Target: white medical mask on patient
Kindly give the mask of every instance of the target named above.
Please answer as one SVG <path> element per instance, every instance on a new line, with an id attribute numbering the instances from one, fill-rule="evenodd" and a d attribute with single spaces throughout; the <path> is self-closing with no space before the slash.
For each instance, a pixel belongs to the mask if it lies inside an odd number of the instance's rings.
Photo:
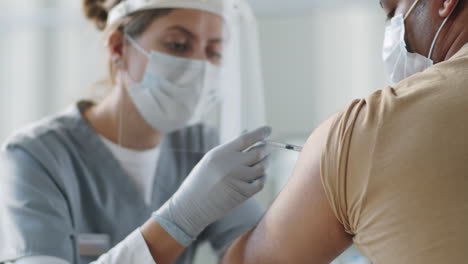
<path id="1" fill-rule="evenodd" d="M 447 16 L 439 28 L 434 38 L 429 51 L 428 57 L 415 53 L 408 52 L 405 40 L 405 24 L 404 22 L 415 8 L 419 1 L 420 0 L 416 0 L 404 17 L 402 14 L 395 16 L 385 30 L 385 36 L 383 48 L 383 59 L 388 77 L 392 84 L 395 84 L 419 72 L 421 72 L 432 66 L 434 63 L 431 58 L 435 44 L 443 28 L 451 15 Z"/>
<path id="2" fill-rule="evenodd" d="M 148 58 L 148 62 L 146 68 L 143 79 L 140 83 L 133 82 L 129 88 L 129 94 L 136 107 L 145 120 L 155 129 L 164 133 L 169 133 L 200 121 L 205 113 L 215 106 L 219 101 L 220 68 L 206 61 L 187 59 L 164 54 L 153 50 L 149 53 L 144 49 L 134 40 L 129 35 L 125 36 L 134 47 Z"/>

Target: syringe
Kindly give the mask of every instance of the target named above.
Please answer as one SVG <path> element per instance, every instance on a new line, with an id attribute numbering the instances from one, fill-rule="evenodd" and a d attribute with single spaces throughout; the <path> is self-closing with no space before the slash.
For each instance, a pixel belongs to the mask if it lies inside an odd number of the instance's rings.
<path id="1" fill-rule="evenodd" d="M 289 150 L 298 151 L 296 152 L 301 152 L 303 148 L 303 147 L 291 144 L 283 143 L 270 140 L 266 140 L 265 143 L 269 145 L 274 147 L 281 148 Z"/>

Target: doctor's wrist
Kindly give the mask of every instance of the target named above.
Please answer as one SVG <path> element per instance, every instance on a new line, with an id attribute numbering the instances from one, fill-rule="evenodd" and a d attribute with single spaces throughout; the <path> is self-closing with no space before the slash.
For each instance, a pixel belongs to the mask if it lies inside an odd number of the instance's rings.
<path id="1" fill-rule="evenodd" d="M 189 246 L 196 240 L 196 236 L 192 236 L 186 233 L 186 232 L 170 219 L 158 214 L 156 213 L 157 212 L 153 213 L 152 218 L 158 222 L 159 224 L 172 238 L 185 247 Z"/>
<path id="2" fill-rule="evenodd" d="M 158 264 L 173 263 L 179 256 L 184 250 L 186 246 L 185 246 L 180 243 L 170 234 L 163 228 L 157 220 L 150 218 L 140 229 L 141 234 L 147 245 L 149 251 L 153 258 Z"/>

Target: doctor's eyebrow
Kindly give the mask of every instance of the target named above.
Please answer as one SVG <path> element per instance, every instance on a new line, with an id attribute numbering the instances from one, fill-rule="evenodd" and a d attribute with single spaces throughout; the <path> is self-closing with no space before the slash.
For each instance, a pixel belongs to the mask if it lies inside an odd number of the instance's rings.
<path id="1" fill-rule="evenodd" d="M 173 30 L 178 31 L 185 35 L 189 38 L 192 39 L 196 39 L 196 35 L 194 34 L 189 30 L 184 27 L 179 25 L 175 25 L 175 26 L 170 27 L 165 30 L 168 31 Z"/>

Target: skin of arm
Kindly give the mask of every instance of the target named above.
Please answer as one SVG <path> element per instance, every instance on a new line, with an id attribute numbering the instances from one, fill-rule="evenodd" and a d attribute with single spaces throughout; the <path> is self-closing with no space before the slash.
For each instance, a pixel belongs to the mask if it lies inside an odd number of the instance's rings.
<path id="1" fill-rule="evenodd" d="M 226 264 L 299 263 L 330 263 L 352 244 L 352 237 L 344 231 L 342 224 L 338 221 L 331 208 L 323 187 L 320 172 L 320 161 L 322 152 L 333 118 L 331 118 L 320 126 L 309 138 L 300 156 L 293 174 L 289 181 L 258 226 L 238 238 L 224 256 L 222 263 Z"/>
<path id="2" fill-rule="evenodd" d="M 173 263 L 177 258 L 183 251 L 185 247 L 177 242 L 171 235 L 167 233 L 163 227 L 154 219 L 150 218 L 140 229 L 143 236 L 147 244 L 148 248 L 156 263 L 161 264 L 166 264 Z"/>

